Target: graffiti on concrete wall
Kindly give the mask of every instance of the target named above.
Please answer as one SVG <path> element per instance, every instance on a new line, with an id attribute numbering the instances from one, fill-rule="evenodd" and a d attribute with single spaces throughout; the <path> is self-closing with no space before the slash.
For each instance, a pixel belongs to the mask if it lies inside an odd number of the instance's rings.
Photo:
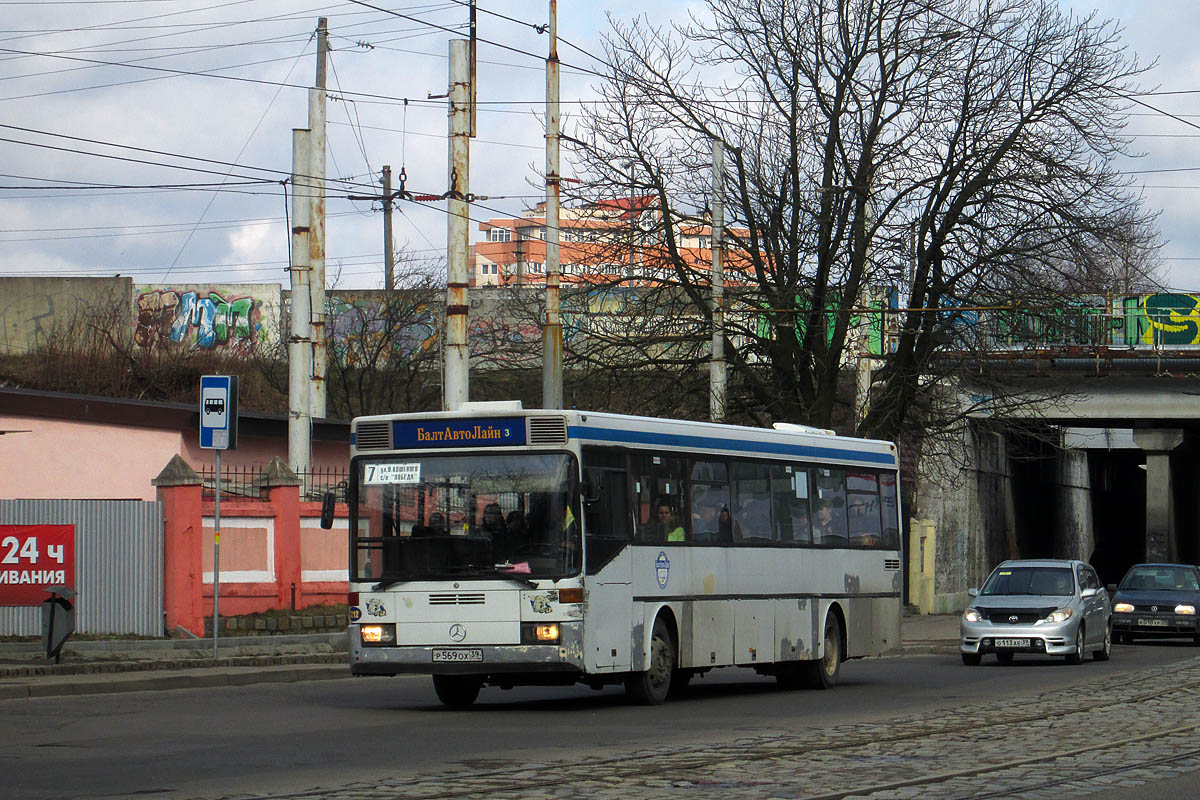
<path id="1" fill-rule="evenodd" d="M 401 358 L 408 359 L 437 346 L 438 330 L 434 309 L 424 304 L 390 303 L 373 293 L 356 294 L 340 292 L 327 295 L 328 331 L 331 353 L 336 362 L 351 366 L 362 366 L 371 363 L 386 363 L 389 359 Z"/>
<path id="2" fill-rule="evenodd" d="M 1200 345 L 1200 296 L 1190 294 L 1170 293 L 1160 293 L 1144 296 L 1123 298 L 1126 343 L 1131 344 L 1174 347 L 1181 346 Z"/>
<path id="3" fill-rule="evenodd" d="M 247 352 L 263 333 L 261 301 L 250 295 L 241 294 L 224 289 L 160 288 L 142 287 L 135 299 L 136 318 L 135 341 L 140 347 L 151 347 L 157 342 L 168 340 L 177 344 L 188 343 L 202 349 L 224 348 L 237 352 Z"/>

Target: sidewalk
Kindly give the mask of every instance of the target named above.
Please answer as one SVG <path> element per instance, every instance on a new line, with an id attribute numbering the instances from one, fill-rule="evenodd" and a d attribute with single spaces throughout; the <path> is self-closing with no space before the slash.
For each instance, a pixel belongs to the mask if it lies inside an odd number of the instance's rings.
<path id="1" fill-rule="evenodd" d="M 223 637 L 218 640 L 218 658 L 213 658 L 211 639 L 173 640 L 151 640 L 67 641 L 60 664 L 46 661 L 39 642 L 0 643 L 0 700 L 53 696 L 239 685 L 349 678 L 345 633 L 251 637 Z M 906 615 L 902 618 L 902 654 L 953 654 L 958 652 L 958 615 Z"/>

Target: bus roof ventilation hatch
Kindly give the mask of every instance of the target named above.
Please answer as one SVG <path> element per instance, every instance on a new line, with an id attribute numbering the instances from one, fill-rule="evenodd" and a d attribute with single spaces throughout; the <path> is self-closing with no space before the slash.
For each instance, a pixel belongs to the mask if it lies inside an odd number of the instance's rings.
<path id="1" fill-rule="evenodd" d="M 356 428 L 355 446 L 357 450 L 385 450 L 391 448 L 391 425 L 386 421 L 359 422 Z"/>
<path id="2" fill-rule="evenodd" d="M 773 427 L 776 431 L 796 433 L 803 433 L 813 435 L 819 435 L 836 436 L 836 431 L 829 429 L 825 429 L 799 424 L 783 422 L 774 422 Z"/>
<path id="3" fill-rule="evenodd" d="M 567 444 L 567 425 L 565 416 L 551 416 L 531 416 L 527 418 L 528 432 L 528 442 L 532 445 L 546 445 Z"/>

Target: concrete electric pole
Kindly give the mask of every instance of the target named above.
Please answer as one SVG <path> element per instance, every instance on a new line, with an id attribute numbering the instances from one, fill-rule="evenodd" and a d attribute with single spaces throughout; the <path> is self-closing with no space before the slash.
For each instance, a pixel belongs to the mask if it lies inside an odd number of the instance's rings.
<path id="1" fill-rule="evenodd" d="M 546 224 L 546 318 L 543 327 L 544 358 L 543 369 L 543 408 L 556 409 L 563 407 L 563 345 L 560 300 L 560 149 L 559 132 L 560 120 L 559 97 L 559 63 L 557 52 L 556 0 L 549 0 L 549 50 L 546 63 Z"/>
<path id="2" fill-rule="evenodd" d="M 307 171 L 311 178 L 311 190 L 309 198 L 311 234 L 309 239 L 311 274 L 309 286 L 312 327 L 312 385 L 309 395 L 309 410 L 312 417 L 322 418 L 326 417 L 326 389 L 327 357 L 325 257 L 326 249 L 325 227 L 326 217 L 325 201 L 326 159 L 326 68 L 328 49 L 328 34 L 327 17 L 318 19 L 315 87 L 309 90 L 308 100 L 311 137 L 309 152 L 310 165 Z"/>
<path id="3" fill-rule="evenodd" d="M 468 298 L 469 222 L 469 164 L 470 106 L 469 41 L 453 39 L 449 44 L 449 178 L 447 245 L 448 249 L 448 268 L 443 410 L 458 410 L 469 398 Z"/>

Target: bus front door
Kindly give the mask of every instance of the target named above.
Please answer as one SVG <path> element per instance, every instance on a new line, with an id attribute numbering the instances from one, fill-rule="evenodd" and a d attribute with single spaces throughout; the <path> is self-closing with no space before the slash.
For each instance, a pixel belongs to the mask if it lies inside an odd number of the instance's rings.
<path id="1" fill-rule="evenodd" d="M 631 665 L 632 587 L 632 547 L 626 546 L 595 574 L 588 576 L 587 605 L 585 611 L 585 646 L 589 655 L 589 668 L 601 673 L 628 671 Z"/>

